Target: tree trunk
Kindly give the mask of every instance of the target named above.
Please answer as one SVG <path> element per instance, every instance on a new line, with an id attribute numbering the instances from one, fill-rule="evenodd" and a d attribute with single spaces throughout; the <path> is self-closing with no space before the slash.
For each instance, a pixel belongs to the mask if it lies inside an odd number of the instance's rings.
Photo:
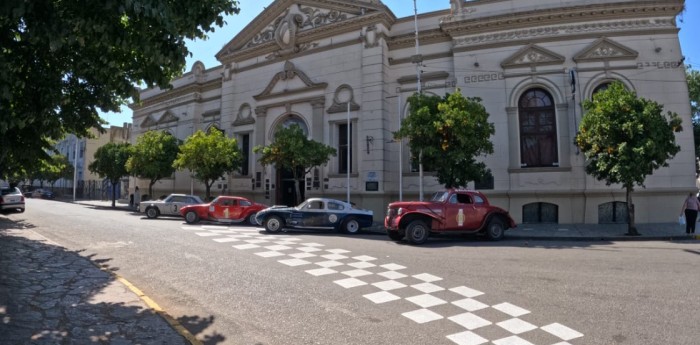
<path id="1" fill-rule="evenodd" d="M 116 193 L 117 185 L 113 180 L 112 183 L 112 208 L 115 208 L 116 206 Z"/>
<path id="2" fill-rule="evenodd" d="M 211 197 L 210 192 L 211 186 L 213 185 L 214 181 L 213 179 L 211 183 L 210 184 L 209 180 L 205 180 L 204 182 L 205 186 L 205 202 L 207 203 L 211 201 L 210 198 Z"/>
<path id="3" fill-rule="evenodd" d="M 151 180 L 149 184 L 148 193 L 149 191 L 149 196 L 150 200 L 155 200 L 153 194 L 153 190 L 152 188 L 156 181 L 152 180 Z"/>
<path id="4" fill-rule="evenodd" d="M 635 218 L 634 205 L 632 202 L 632 197 L 631 195 L 632 191 L 632 187 L 626 187 L 626 198 L 628 214 L 628 232 L 624 235 L 631 236 L 638 236 L 640 235 L 637 230 L 635 224 Z"/>

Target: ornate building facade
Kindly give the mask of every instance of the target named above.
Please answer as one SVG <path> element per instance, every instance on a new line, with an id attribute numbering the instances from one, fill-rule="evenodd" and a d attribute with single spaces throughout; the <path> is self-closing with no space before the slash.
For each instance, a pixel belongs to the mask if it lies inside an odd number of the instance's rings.
<path id="1" fill-rule="evenodd" d="M 620 81 L 640 96 L 657 101 L 683 118 L 686 130 L 675 136 L 682 149 L 666 168 L 655 171 L 634 194 L 637 223 L 674 221 L 685 194 L 695 190 L 695 162 L 687 87 L 676 18 L 684 9 L 683 0 L 590 0 L 545 2 L 536 0 L 445 0 L 445 10 L 398 19 L 380 0 L 276 0 L 216 54 L 220 65 L 209 68 L 198 62 L 168 90 L 150 89 L 141 91 L 141 103 L 133 106 L 133 138 L 151 130 L 165 130 L 183 140 L 195 131 L 216 127 L 237 139 L 246 159 L 243 168 L 214 185 L 215 191 L 246 196 L 268 204 L 291 204 L 294 181 L 289 173 L 258 164 L 252 147 L 271 143 L 277 127 L 298 123 L 312 139 L 335 147 L 339 154 L 301 180 L 305 196 L 323 196 L 344 199 L 349 188 L 352 202 L 374 211 L 377 222 L 382 219 L 387 203 L 400 199 L 416 199 L 422 186 L 425 196 L 442 188 L 428 171 L 421 180 L 406 144 L 394 140 L 393 135 L 407 113 L 406 99 L 417 90 L 441 96 L 459 89 L 464 96 L 481 98 L 496 129 L 493 154 L 481 158 L 493 172 L 493 179 L 468 186 L 484 190 L 493 203 L 506 208 L 518 222 L 599 223 L 626 222 L 624 189 L 608 185 L 585 174 L 583 156 L 572 143 L 584 111 L 580 103 L 612 81 Z M 200 191 L 204 188 L 186 170 L 156 184 L 157 193 Z"/>

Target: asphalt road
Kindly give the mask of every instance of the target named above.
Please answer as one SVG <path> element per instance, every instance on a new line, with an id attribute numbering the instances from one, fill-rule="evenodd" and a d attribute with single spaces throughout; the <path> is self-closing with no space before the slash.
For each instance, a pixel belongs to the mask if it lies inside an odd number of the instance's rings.
<path id="1" fill-rule="evenodd" d="M 506 240 L 495 243 L 480 239 L 439 238 L 419 247 L 393 242 L 382 235 L 366 234 L 354 236 L 300 231 L 267 236 L 262 229 L 247 226 L 187 225 L 180 219 L 149 220 L 138 214 L 47 200 L 27 199 L 27 212 L 9 216 L 25 223 L 44 236 L 111 269 L 136 285 L 206 344 L 296 345 L 311 344 L 473 344 L 524 345 L 697 344 L 700 303 L 700 244 L 696 242 L 570 242 Z"/>

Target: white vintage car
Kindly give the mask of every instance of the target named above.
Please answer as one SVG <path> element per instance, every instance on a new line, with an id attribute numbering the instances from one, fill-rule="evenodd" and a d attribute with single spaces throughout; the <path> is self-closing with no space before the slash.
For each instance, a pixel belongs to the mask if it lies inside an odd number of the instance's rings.
<path id="1" fill-rule="evenodd" d="M 179 217 L 181 216 L 179 212 L 183 206 L 194 204 L 202 204 L 203 202 L 198 196 L 182 194 L 171 194 L 164 199 L 157 200 L 142 201 L 139 205 L 139 212 L 145 213 L 150 220 L 161 216 L 175 216 Z"/>

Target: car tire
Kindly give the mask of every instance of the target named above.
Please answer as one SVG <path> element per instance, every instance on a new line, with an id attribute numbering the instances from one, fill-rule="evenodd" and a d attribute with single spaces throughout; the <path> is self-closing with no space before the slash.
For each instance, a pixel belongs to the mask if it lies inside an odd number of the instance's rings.
<path id="1" fill-rule="evenodd" d="M 153 207 L 148 207 L 150 208 L 147 208 L 145 213 L 146 213 L 147 218 L 152 219 L 154 219 L 158 217 L 159 216 L 159 212 L 157 208 Z"/>
<path id="2" fill-rule="evenodd" d="M 195 211 L 188 211 L 185 215 L 185 219 L 188 224 L 194 224 L 198 222 L 199 222 L 199 217 Z"/>
<path id="3" fill-rule="evenodd" d="M 248 225 L 249 224 L 255 226 L 259 224 L 255 220 L 257 213 L 253 212 L 255 213 L 251 213 L 247 218 Z"/>
<path id="4" fill-rule="evenodd" d="M 387 233 L 390 239 L 395 241 L 399 241 L 403 239 L 405 237 L 405 233 L 401 233 L 400 231 L 388 231 Z"/>
<path id="5" fill-rule="evenodd" d="M 359 232 L 360 228 L 359 223 L 355 218 L 351 217 L 349 218 L 348 218 L 342 223 L 341 228 L 343 232 L 350 234 L 355 234 Z"/>
<path id="6" fill-rule="evenodd" d="M 409 223 L 406 229 L 406 237 L 409 242 L 417 245 L 422 244 L 426 242 L 429 236 L 430 230 L 426 223 L 423 220 L 417 219 Z"/>
<path id="7" fill-rule="evenodd" d="M 282 230 L 282 229 L 284 225 L 284 221 L 280 217 L 276 216 L 271 216 L 267 218 L 266 218 L 264 222 L 265 230 L 269 233 L 276 233 Z"/>
<path id="8" fill-rule="evenodd" d="M 502 239 L 504 237 L 505 229 L 504 223 L 498 218 L 493 218 L 489 223 L 486 230 L 486 234 L 489 239 L 493 241 L 497 241 Z"/>

